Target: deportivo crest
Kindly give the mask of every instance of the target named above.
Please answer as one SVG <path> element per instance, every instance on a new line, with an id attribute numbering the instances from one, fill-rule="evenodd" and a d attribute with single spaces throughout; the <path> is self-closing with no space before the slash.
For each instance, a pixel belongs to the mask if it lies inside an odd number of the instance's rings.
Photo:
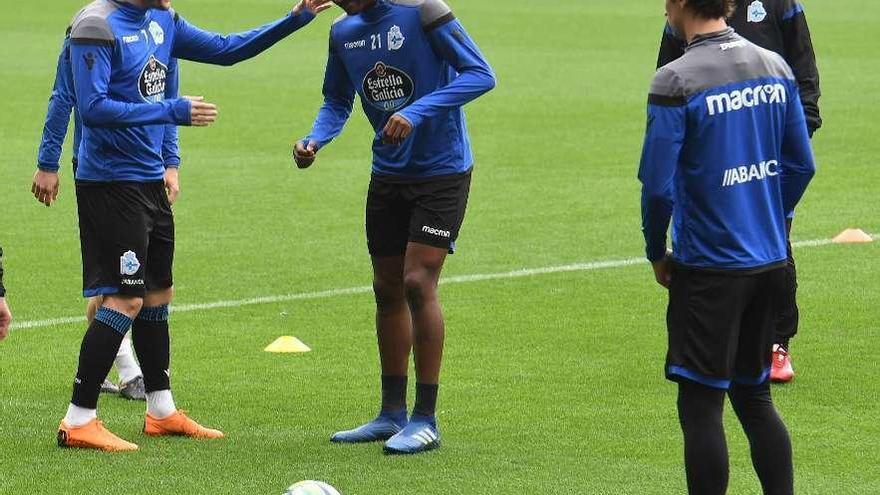
<path id="1" fill-rule="evenodd" d="M 367 101 L 373 106 L 385 112 L 394 112 L 404 107 L 412 98 L 414 91 L 414 84 L 410 76 L 401 70 L 387 65 L 382 62 L 378 62 L 373 69 L 366 74 L 363 83 L 363 93 Z"/>
<path id="2" fill-rule="evenodd" d="M 749 5 L 747 13 L 747 18 L 748 22 L 755 23 L 759 23 L 765 20 L 767 16 L 767 12 L 764 5 L 762 1 L 756 0 Z"/>
<path id="3" fill-rule="evenodd" d="M 388 31 L 388 46 L 389 50 L 393 51 L 398 50 L 403 47 L 405 39 L 402 32 L 400 26 L 395 25 Z"/>
<path id="4" fill-rule="evenodd" d="M 156 45 L 160 45 L 164 43 L 164 31 L 162 27 L 155 21 L 151 21 L 149 27 L 149 31 Z"/>
<path id="5" fill-rule="evenodd" d="M 168 68 L 153 56 L 151 56 L 141 73 L 139 79 L 139 90 L 142 97 L 148 102 L 155 103 L 163 101 L 166 87 L 166 83 Z"/>
<path id="6" fill-rule="evenodd" d="M 133 251 L 127 251 L 120 257 L 120 274 L 126 276 L 132 276 L 136 274 L 140 268 L 141 265 L 136 255 Z"/>

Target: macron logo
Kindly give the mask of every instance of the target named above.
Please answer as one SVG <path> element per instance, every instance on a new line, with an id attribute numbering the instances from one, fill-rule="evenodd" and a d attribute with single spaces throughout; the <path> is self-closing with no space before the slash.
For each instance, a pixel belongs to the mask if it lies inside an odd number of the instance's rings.
<path id="1" fill-rule="evenodd" d="M 764 161 L 750 166 L 742 166 L 725 170 L 722 187 L 730 187 L 739 184 L 751 182 L 757 180 L 761 180 L 779 175 L 779 165 L 777 160 Z"/>
<path id="2" fill-rule="evenodd" d="M 751 108 L 766 104 L 785 104 L 787 101 L 787 95 L 785 87 L 779 83 L 774 84 L 760 85 L 751 88 L 747 88 L 717 95 L 707 96 L 706 101 L 710 116 L 734 111 L 738 111 L 744 108 Z"/>
<path id="3" fill-rule="evenodd" d="M 426 233 L 440 237 L 447 238 L 451 238 L 451 232 L 442 230 L 427 226 L 423 226 L 422 232 Z"/>

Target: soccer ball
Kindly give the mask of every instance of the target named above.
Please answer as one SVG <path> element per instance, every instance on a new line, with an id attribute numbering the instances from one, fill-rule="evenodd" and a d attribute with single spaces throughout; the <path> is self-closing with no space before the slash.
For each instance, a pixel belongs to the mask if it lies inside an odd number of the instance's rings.
<path id="1" fill-rule="evenodd" d="M 310 481 L 301 481 L 287 488 L 282 495 L 342 495 L 335 488 L 326 483 L 319 481 Z"/>

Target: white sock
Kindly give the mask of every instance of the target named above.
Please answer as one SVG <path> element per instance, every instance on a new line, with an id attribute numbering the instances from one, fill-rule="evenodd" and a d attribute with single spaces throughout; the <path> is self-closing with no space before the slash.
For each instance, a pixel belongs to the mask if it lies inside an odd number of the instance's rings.
<path id="1" fill-rule="evenodd" d="M 157 419 L 164 419 L 174 414 L 177 410 L 173 400 L 172 394 L 170 390 L 159 390 L 161 391 L 151 392 L 146 394 L 147 398 L 147 413 Z"/>
<path id="2" fill-rule="evenodd" d="M 123 385 L 142 375 L 142 371 L 134 357 L 132 347 L 130 333 L 126 335 L 121 344 L 115 361 L 119 374 L 119 384 Z"/>
<path id="3" fill-rule="evenodd" d="M 64 421 L 67 425 L 74 428 L 84 426 L 97 417 L 96 409 L 88 409 L 77 406 L 71 403 L 68 408 Z"/>

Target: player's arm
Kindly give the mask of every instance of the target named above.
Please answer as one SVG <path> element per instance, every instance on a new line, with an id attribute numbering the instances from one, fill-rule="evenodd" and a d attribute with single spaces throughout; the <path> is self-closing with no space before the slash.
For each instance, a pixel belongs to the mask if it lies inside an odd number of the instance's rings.
<path id="1" fill-rule="evenodd" d="M 686 42 L 677 35 L 668 23 L 665 26 L 661 41 L 658 57 L 657 68 L 662 67 L 674 61 L 683 56 Z"/>
<path id="2" fill-rule="evenodd" d="M 784 57 L 793 70 L 799 86 L 801 99 L 806 117 L 808 130 L 810 136 L 821 127 L 822 123 L 819 107 L 819 101 L 821 94 L 818 68 L 810 32 L 802 5 L 797 0 L 785 0 L 785 10 L 780 18 L 780 28 L 782 33 L 784 48 Z"/>
<path id="3" fill-rule="evenodd" d="M 446 5 L 438 0 L 428 0 L 436 12 L 425 27 L 435 52 L 458 72 L 458 76 L 447 85 L 431 93 L 425 95 L 398 113 L 390 119 L 383 132 L 384 140 L 397 145 L 407 138 L 412 129 L 419 126 L 422 122 L 450 109 L 461 107 L 493 89 L 496 85 L 496 79 L 493 71 L 477 46 Z"/>
<path id="4" fill-rule="evenodd" d="M 104 19 L 89 17 L 77 21 L 71 35 L 71 59 L 77 108 L 84 125 L 90 127 L 121 128 L 149 125 L 170 124 L 202 126 L 211 124 L 216 117 L 216 108 L 212 105 L 202 102 L 191 101 L 186 98 L 167 100 L 155 103 L 134 103 L 115 100 L 109 95 L 109 85 L 116 42 L 115 37 Z"/>
<path id="5" fill-rule="evenodd" d="M 686 121 L 686 102 L 674 73 L 661 69 L 655 77 L 648 103 L 648 119 L 639 172 L 639 178 L 642 183 L 641 203 L 643 232 L 646 244 L 647 259 L 653 263 L 657 280 L 661 285 L 668 287 L 670 280 L 669 263 L 667 259 L 667 233 L 671 219 L 674 199 L 673 194 L 673 181 L 685 137 Z"/>
<path id="6" fill-rule="evenodd" d="M 38 154 L 37 167 L 32 183 L 32 192 L 36 199 L 47 206 L 51 205 L 57 198 L 59 190 L 59 181 L 58 174 L 63 144 L 68 130 L 71 114 L 75 101 L 70 59 L 69 39 L 66 38 L 58 61 L 54 84 L 50 98 Z"/>
<path id="7" fill-rule="evenodd" d="M 3 283 L 3 278 L 2 255 L 3 255 L 2 248 L 0 248 L 0 340 L 3 340 L 7 335 L 12 319 L 12 315 L 5 299 L 6 292 Z"/>
<path id="8" fill-rule="evenodd" d="M 784 211 L 790 217 L 794 212 L 795 208 L 803 196 L 816 171 L 816 167 L 808 130 L 807 121 L 797 89 L 792 81 L 789 99 L 787 105 L 785 132 L 783 138 L 780 164 L 782 169 L 781 173 L 782 195 Z"/>
<path id="9" fill-rule="evenodd" d="M 189 23 L 177 13 L 174 13 L 175 37 L 172 55 L 177 58 L 216 65 L 229 66 L 255 57 L 313 20 L 317 14 L 330 7 L 332 3 L 327 0 L 303 0 L 288 15 L 276 21 L 249 31 L 225 35 L 203 30 Z"/>
<path id="10" fill-rule="evenodd" d="M 356 90 L 350 79 L 341 59 L 336 52 L 331 41 L 323 88 L 324 103 L 320 108 L 310 134 L 304 139 L 296 143 L 294 150 L 294 158 L 299 168 L 308 168 L 314 161 L 317 153 L 322 147 L 327 145 L 341 133 L 352 112 Z"/>
<path id="11" fill-rule="evenodd" d="M 166 192 L 168 196 L 169 203 L 173 205 L 180 193 L 179 178 L 179 170 L 181 162 L 180 157 L 178 127 L 172 124 L 165 124 L 162 151 L 165 168 L 165 173 L 164 177 Z M 172 58 L 169 63 L 166 80 L 165 99 L 175 99 L 179 97 L 179 63 L 177 59 Z"/>

